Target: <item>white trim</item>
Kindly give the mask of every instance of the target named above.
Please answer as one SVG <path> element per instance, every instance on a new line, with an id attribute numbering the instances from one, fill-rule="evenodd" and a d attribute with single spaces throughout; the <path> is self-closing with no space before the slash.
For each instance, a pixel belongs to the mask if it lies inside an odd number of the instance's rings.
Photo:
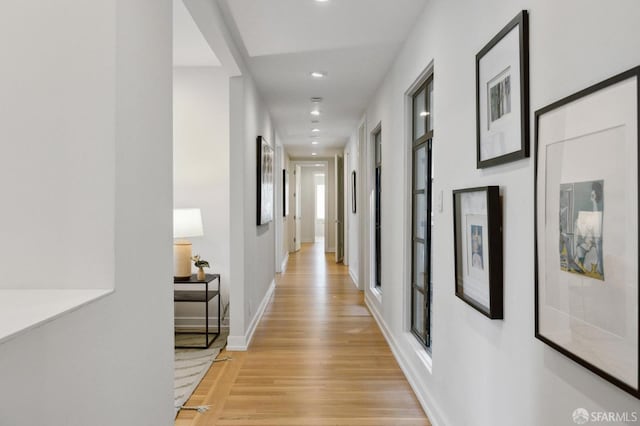
<path id="1" fill-rule="evenodd" d="M 376 287 L 375 284 L 372 283 L 372 287 L 370 289 L 370 294 L 374 296 L 379 304 L 383 303 L 382 302 L 382 291 L 380 287 Z"/>
<path id="2" fill-rule="evenodd" d="M 370 258 L 366 255 L 369 241 L 366 237 L 367 235 L 367 214 L 368 210 L 365 206 L 368 202 L 368 180 L 367 143 L 367 117 L 365 113 L 358 126 L 356 147 L 357 157 L 357 163 L 356 214 L 358 218 L 357 243 L 358 257 L 358 266 L 359 290 L 365 290 L 368 277 L 367 265 Z"/>
<path id="3" fill-rule="evenodd" d="M 358 278 L 358 277 L 354 271 L 350 268 L 349 269 L 349 274 L 352 280 L 355 285 L 355 287 L 359 289 Z"/>
<path id="4" fill-rule="evenodd" d="M 287 251 L 281 264 L 281 273 L 285 272 L 288 263 L 289 257 L 289 252 Z"/>
<path id="5" fill-rule="evenodd" d="M 406 358 L 397 342 L 388 328 L 382 317 L 369 298 L 365 296 L 365 303 L 379 327 L 389 346 L 394 356 L 420 404 L 433 426 L 440 426 L 446 424 L 443 420 L 442 412 L 437 406 L 427 390 L 420 387 L 415 378 L 424 376 L 424 371 L 417 371 Z M 425 365 L 430 375 L 431 371 L 430 366 L 431 357 L 427 356 L 420 356 L 420 359 Z M 422 350 L 426 355 L 426 350 Z"/>
<path id="6" fill-rule="evenodd" d="M 325 251 L 328 253 L 334 253 L 336 252 L 336 248 L 334 247 L 330 247 Z"/>
<path id="7" fill-rule="evenodd" d="M 412 97 L 420 87 L 434 71 L 434 60 L 432 59 L 426 67 L 421 73 L 413 82 L 405 92 L 405 96 Z"/>
<path id="8" fill-rule="evenodd" d="M 275 288 L 275 277 L 274 277 L 249 326 L 244 336 L 229 336 L 227 340 L 227 351 L 247 351 L 253 338 L 255 331 L 274 292 Z"/>
<path id="9" fill-rule="evenodd" d="M 284 197 L 284 195 L 281 187 L 284 183 L 282 180 L 282 171 L 285 170 L 285 165 L 283 159 L 283 148 L 274 130 L 273 134 L 275 158 L 274 163 L 279 166 L 274 169 L 278 170 L 274 177 L 274 192 L 273 196 L 274 200 L 274 230 L 275 236 L 274 240 L 275 246 L 275 254 L 282 253 L 283 247 L 282 239 L 283 233 L 283 200 L 280 196 Z M 282 273 L 281 264 L 278 260 L 277 254 L 274 258 L 274 267 L 276 273 Z"/>

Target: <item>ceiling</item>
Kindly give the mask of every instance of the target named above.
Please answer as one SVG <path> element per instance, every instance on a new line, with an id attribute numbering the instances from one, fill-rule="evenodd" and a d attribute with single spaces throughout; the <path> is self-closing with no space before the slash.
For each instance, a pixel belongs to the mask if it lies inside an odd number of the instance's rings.
<path id="1" fill-rule="evenodd" d="M 220 66 L 221 63 L 212 50 L 194 21 L 182 0 L 173 0 L 173 64 L 175 66 Z"/>
<path id="2" fill-rule="evenodd" d="M 312 0 L 222 0 L 233 22 L 227 22 L 236 31 L 250 69 L 275 123 L 276 129 L 291 157 L 306 157 L 315 152 L 320 156 L 332 154 L 343 147 L 363 116 L 365 109 L 390 67 L 393 60 L 424 6 L 426 0 L 329 0 L 323 3 Z M 322 97 L 323 101 L 318 105 L 322 115 L 314 117 L 309 113 L 312 109 L 311 97 Z M 327 72 L 327 77 L 315 80 L 309 75 L 313 71 Z M 317 135 L 320 144 L 313 146 L 311 135 Z M 311 133 L 313 128 L 318 128 L 321 132 Z"/>

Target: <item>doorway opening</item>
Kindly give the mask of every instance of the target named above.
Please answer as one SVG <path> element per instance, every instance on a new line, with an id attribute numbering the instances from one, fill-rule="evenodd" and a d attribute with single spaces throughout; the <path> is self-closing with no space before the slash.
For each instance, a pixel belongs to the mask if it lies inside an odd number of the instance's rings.
<path id="1" fill-rule="evenodd" d="M 314 217 L 315 227 L 315 239 L 314 237 L 315 243 L 324 242 L 325 234 L 325 208 L 326 210 L 325 202 L 326 198 L 325 173 L 318 173 L 314 175 L 315 191 L 315 213 Z"/>

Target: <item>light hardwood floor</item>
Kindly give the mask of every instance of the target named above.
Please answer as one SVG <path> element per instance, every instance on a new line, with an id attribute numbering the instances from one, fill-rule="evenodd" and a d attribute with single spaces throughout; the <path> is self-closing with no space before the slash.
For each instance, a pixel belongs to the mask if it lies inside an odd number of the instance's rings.
<path id="1" fill-rule="evenodd" d="M 219 357 L 232 356 L 232 361 L 215 363 L 186 405 L 212 405 L 206 414 L 183 410 L 176 419 L 175 426 L 242 425 L 289 426 L 342 425 L 346 426 L 373 425 L 385 426 L 430 424 L 391 352 L 375 321 L 364 304 L 363 294 L 354 287 L 345 266 L 334 264 L 333 255 L 325 255 L 322 245 L 307 244 L 299 252 L 290 256 L 286 272 L 278 277 L 275 293 L 256 331 L 248 352 L 222 352 Z"/>

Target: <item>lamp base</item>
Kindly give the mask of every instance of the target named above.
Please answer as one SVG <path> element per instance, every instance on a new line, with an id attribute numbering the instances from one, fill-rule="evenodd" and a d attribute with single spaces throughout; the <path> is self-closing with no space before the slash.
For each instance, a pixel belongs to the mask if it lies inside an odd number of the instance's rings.
<path id="1" fill-rule="evenodd" d="M 174 242 L 174 280 L 188 280 L 191 276 L 191 270 L 192 244 L 184 240 Z"/>

